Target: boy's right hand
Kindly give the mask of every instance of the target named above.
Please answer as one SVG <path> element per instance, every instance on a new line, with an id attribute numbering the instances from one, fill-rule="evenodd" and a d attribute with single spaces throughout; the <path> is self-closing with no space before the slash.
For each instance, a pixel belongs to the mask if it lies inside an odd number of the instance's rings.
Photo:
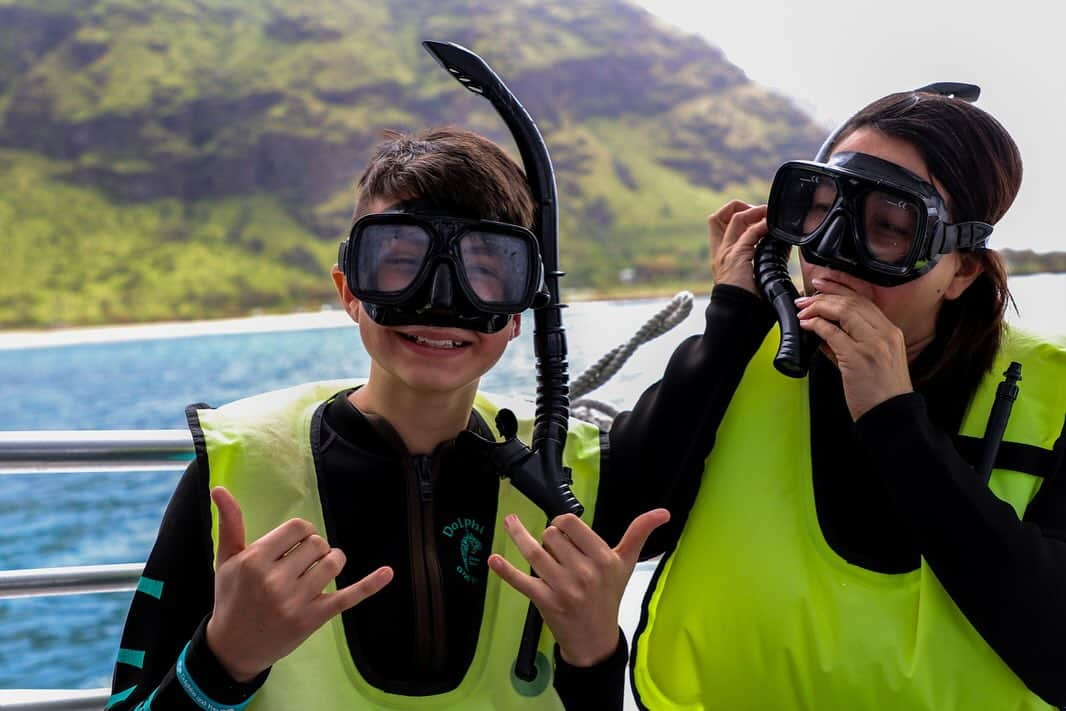
<path id="1" fill-rule="evenodd" d="M 708 218 L 712 278 L 716 284 L 729 284 L 743 288 L 754 294 L 759 295 L 755 282 L 753 265 L 755 246 L 768 231 L 766 222 L 767 206 L 763 205 L 753 207 L 739 200 L 732 200 Z"/>
<path id="2" fill-rule="evenodd" d="M 290 519 L 246 547 L 242 513 L 236 500 L 224 487 L 216 487 L 210 493 L 219 513 L 219 537 L 216 566 L 214 608 L 206 630 L 207 645 L 234 681 L 247 682 L 291 652 L 316 630 L 335 616 L 381 590 L 394 577 L 391 567 L 382 567 L 352 585 L 332 593 L 323 593 L 323 589 L 343 568 L 347 558 L 340 549 L 330 547 L 309 522 L 299 519 Z"/>

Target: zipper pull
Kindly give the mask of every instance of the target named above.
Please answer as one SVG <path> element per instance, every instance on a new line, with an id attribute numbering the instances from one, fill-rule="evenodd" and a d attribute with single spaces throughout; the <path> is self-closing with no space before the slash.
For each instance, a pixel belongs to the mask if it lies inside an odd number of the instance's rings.
<path id="1" fill-rule="evenodd" d="M 432 500 L 433 491 L 433 487 L 431 457 L 422 455 L 415 458 L 415 468 L 418 476 L 421 499 L 424 503 Z"/>

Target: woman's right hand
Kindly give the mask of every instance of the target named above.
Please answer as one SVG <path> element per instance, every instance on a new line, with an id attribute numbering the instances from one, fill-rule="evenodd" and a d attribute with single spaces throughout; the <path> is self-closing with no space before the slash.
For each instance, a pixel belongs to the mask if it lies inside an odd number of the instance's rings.
<path id="1" fill-rule="evenodd" d="M 744 289 L 759 296 L 755 282 L 753 265 L 755 245 L 768 231 L 766 220 L 767 205 L 752 206 L 739 200 L 732 200 L 708 218 L 709 238 L 712 276 L 715 284 L 730 284 Z"/>
<path id="2" fill-rule="evenodd" d="M 242 513 L 236 500 L 224 487 L 216 487 L 210 492 L 219 514 L 214 606 L 206 631 L 207 644 L 227 672 L 237 682 L 247 682 L 291 652 L 316 630 L 334 617 L 382 589 L 394 577 L 391 567 L 382 567 L 352 585 L 332 593 L 322 593 L 343 567 L 347 559 L 340 549 L 330 547 L 309 522 L 299 519 L 290 519 L 246 547 Z"/>

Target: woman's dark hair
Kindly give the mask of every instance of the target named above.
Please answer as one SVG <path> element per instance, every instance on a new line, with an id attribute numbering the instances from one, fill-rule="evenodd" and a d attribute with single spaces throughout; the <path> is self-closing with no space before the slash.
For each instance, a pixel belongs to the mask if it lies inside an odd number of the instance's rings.
<path id="1" fill-rule="evenodd" d="M 988 113 L 964 100 L 932 93 L 904 92 L 877 99 L 850 118 L 837 135 L 835 144 L 858 129 L 868 127 L 910 143 L 919 151 L 931 174 L 947 191 L 943 198 L 953 221 L 980 220 L 994 225 L 1014 202 L 1022 180 L 1022 160 L 1016 144 L 1004 127 Z M 917 386 L 942 373 L 951 373 L 952 377 L 974 381 L 991 368 L 1002 339 L 1006 308 L 1013 300 L 1008 289 L 1006 264 L 996 251 L 979 248 L 962 257 L 981 261 L 984 270 L 959 298 L 944 303 L 937 318 L 937 337 L 942 346 L 938 357 L 913 376 Z"/>
<path id="2" fill-rule="evenodd" d="M 475 133 L 455 127 L 439 127 L 408 134 L 387 130 L 357 183 L 358 196 L 355 217 L 365 214 L 370 201 L 380 198 L 403 200 L 419 199 L 461 217 L 494 220 L 531 228 L 533 221 L 533 202 L 523 170 L 495 143 Z"/>

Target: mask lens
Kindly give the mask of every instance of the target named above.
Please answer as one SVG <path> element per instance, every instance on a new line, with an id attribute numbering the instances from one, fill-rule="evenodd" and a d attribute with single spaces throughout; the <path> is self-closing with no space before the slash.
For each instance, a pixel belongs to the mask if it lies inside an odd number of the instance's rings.
<path id="1" fill-rule="evenodd" d="M 830 176 L 798 167 L 786 167 L 778 178 L 780 189 L 776 197 L 776 209 L 772 211 L 774 216 L 774 227 L 793 238 L 797 244 L 801 243 L 824 223 L 837 201 L 839 193 L 836 181 Z"/>
<path id="2" fill-rule="evenodd" d="M 411 286 L 421 271 L 430 243 L 430 237 L 423 228 L 413 225 L 384 223 L 367 225 L 361 232 L 356 242 L 356 286 L 363 291 L 383 293 L 399 293 Z"/>
<path id="3" fill-rule="evenodd" d="M 863 233 L 864 243 L 870 256 L 879 263 L 891 266 L 898 266 L 905 263 L 911 251 L 919 226 L 919 207 L 913 200 L 897 194 L 875 190 L 866 194 L 862 199 Z"/>
<path id="4" fill-rule="evenodd" d="M 467 284 L 476 296 L 484 303 L 504 305 L 519 304 L 525 300 L 532 267 L 532 256 L 529 243 L 523 238 L 513 235 L 480 231 L 472 231 L 464 234 L 459 243 L 460 256 Z"/>

